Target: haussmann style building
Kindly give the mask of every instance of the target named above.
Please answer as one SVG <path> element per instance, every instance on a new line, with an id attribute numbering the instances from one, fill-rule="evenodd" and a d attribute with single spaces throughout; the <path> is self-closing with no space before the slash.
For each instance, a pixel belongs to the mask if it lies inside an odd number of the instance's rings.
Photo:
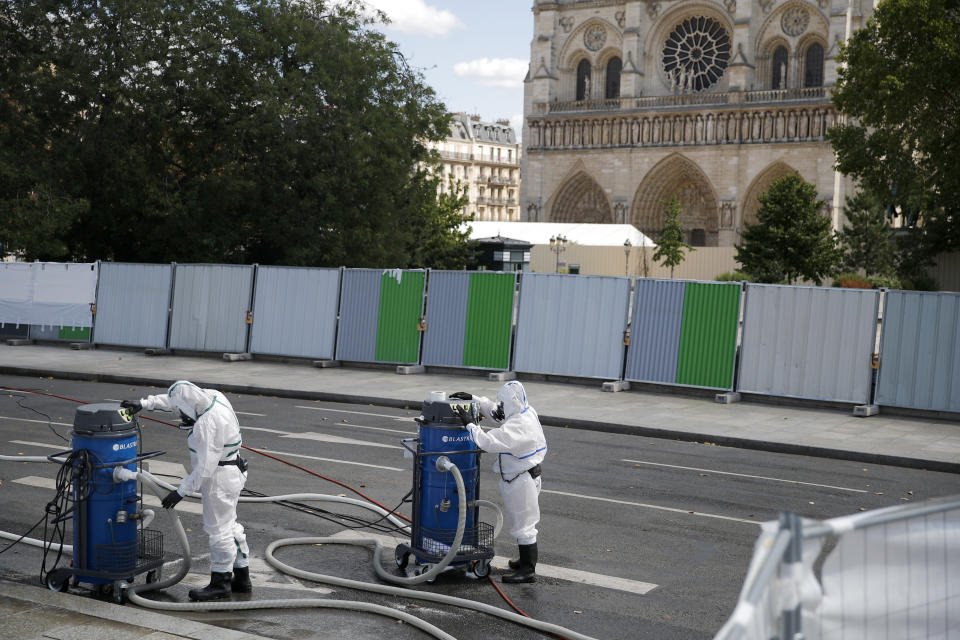
<path id="1" fill-rule="evenodd" d="M 755 220 L 759 196 L 777 179 L 793 172 L 814 185 L 835 225 L 840 223 L 845 195 L 851 195 L 852 183 L 834 171 L 834 154 L 824 134 L 839 118 L 829 98 L 838 74 L 836 58 L 840 44 L 873 13 L 867 0 L 547 0 L 534 0 L 534 28 L 524 102 L 522 215 L 525 221 L 631 223 L 654 239 L 662 226 L 665 200 L 679 197 L 687 242 L 695 246 L 730 247 L 737 243 L 745 221 Z"/>

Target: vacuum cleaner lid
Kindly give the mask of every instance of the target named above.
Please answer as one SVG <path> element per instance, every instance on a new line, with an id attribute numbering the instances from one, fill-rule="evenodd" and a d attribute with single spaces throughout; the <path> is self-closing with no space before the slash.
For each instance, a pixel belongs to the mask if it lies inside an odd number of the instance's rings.
<path id="1" fill-rule="evenodd" d="M 135 424 L 129 411 L 120 407 L 120 403 L 98 403 L 83 405 L 77 407 L 74 420 L 74 431 L 81 433 L 119 432 L 128 431 L 135 428 Z"/>

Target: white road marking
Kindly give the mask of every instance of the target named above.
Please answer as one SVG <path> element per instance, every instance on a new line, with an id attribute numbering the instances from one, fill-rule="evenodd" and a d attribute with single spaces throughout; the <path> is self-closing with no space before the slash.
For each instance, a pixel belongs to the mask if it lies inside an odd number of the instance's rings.
<path id="1" fill-rule="evenodd" d="M 413 416 L 407 417 L 401 417 L 383 414 L 337 409 L 322 407 L 314 407 L 310 406 L 296 405 L 297 408 L 320 411 L 327 411 L 360 415 L 372 416 L 376 417 L 408 422 L 413 420 Z"/>
<path id="2" fill-rule="evenodd" d="M 745 523 L 759 525 L 761 522 L 753 520 L 693 511 L 635 502 L 579 494 L 545 489 L 541 492 L 551 494 L 611 503 L 653 509 L 683 514 Z"/>
<path id="3" fill-rule="evenodd" d="M 643 595 L 656 588 L 656 584 L 566 568 L 542 563 L 538 563 L 536 569 L 537 574 L 542 576 Z M 385 549 L 385 556 L 390 555 L 389 551 L 399 542 L 409 543 L 409 537 L 402 538 L 369 532 L 363 532 L 347 530 L 333 535 L 334 538 L 375 538 L 381 541 Z M 509 558 L 496 555 L 491 561 L 492 566 L 505 569 L 508 565 Z"/>
<path id="4" fill-rule="evenodd" d="M 240 426 L 241 430 L 247 430 L 278 434 L 283 435 L 290 433 L 291 432 L 280 430 L 260 427 Z"/>
<path id="5" fill-rule="evenodd" d="M 835 489 L 853 492 L 868 493 L 868 491 L 859 489 L 807 482 L 785 479 L 744 474 L 738 473 L 690 467 L 645 461 L 626 459 L 622 459 L 623 462 L 642 464 L 665 467 L 709 473 L 735 476 L 756 479 L 819 487 Z"/>
<path id="6" fill-rule="evenodd" d="M 143 462 L 145 468 L 152 474 L 168 477 L 174 477 L 181 478 L 185 477 L 187 473 L 184 465 L 179 463 L 173 463 L 155 459 L 150 459 Z"/>
<path id="7" fill-rule="evenodd" d="M 53 449 L 58 450 L 65 450 L 65 444 L 50 444 L 30 441 L 12 440 L 9 443 Z"/>
<path id="8" fill-rule="evenodd" d="M 345 444 L 361 446 L 365 446 L 394 449 L 403 449 L 399 446 L 371 442 L 336 436 L 313 432 L 303 432 L 301 433 L 289 433 L 280 437 L 286 438 L 316 440 L 316 441 L 339 444 Z"/>
<path id="9" fill-rule="evenodd" d="M 242 415 L 260 417 L 264 417 L 267 415 L 265 414 L 249 412 L 246 412 L 234 410 L 234 413 L 238 415 Z"/>
<path id="10" fill-rule="evenodd" d="M 300 454 L 276 451 L 269 450 L 264 452 L 281 457 L 293 457 L 340 464 L 380 469 L 392 471 L 409 471 L 409 468 L 399 468 L 387 466 L 364 463 L 350 461 L 339 459 L 333 459 Z"/>
<path id="11" fill-rule="evenodd" d="M 47 425 L 48 424 L 56 426 L 71 427 L 74 425 L 71 423 L 67 423 L 55 422 L 46 420 L 30 419 L 15 417 L 0 416 L 0 419 L 17 421 L 31 423 L 35 423 Z"/>

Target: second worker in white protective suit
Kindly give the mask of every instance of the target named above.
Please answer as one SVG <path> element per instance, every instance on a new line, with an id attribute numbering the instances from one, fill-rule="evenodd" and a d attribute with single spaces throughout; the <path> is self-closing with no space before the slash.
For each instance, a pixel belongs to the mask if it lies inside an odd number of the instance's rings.
<path id="1" fill-rule="evenodd" d="M 537 413 L 528 402 L 524 388 L 519 381 L 512 381 L 503 385 L 498 394 L 498 404 L 483 396 L 472 396 L 464 391 L 451 394 L 451 398 L 476 401 L 482 413 L 499 422 L 499 426 L 486 432 L 471 421 L 468 413 L 458 406 L 458 412 L 476 445 L 485 452 L 497 454 L 493 468 L 500 478 L 499 486 L 512 537 L 516 538 L 519 549 L 519 560 L 511 560 L 509 564 L 514 571 L 501 577 L 504 583 L 531 583 L 536 581 L 535 569 L 538 557 L 537 538 L 537 525 L 540 519 L 538 499 L 541 488 L 541 463 L 546 456 L 547 445 Z"/>
<path id="2" fill-rule="evenodd" d="M 187 381 L 176 381 L 165 394 L 148 396 L 138 401 L 125 401 L 121 404 L 135 412 L 141 409 L 179 412 L 183 425 L 192 427 L 186 441 L 190 452 L 191 471 L 181 482 L 179 487 L 162 499 L 163 508 L 173 508 L 185 495 L 199 491 L 201 495 L 204 531 L 209 535 L 211 581 L 205 588 L 189 590 L 191 600 L 205 601 L 229 596 L 232 592 L 251 593 L 248 564 L 249 550 L 243 528 L 236 520 L 236 506 L 246 480 L 246 463 L 239 455 L 242 442 L 238 420 L 230 402 L 222 393 L 213 389 L 203 389 Z"/>

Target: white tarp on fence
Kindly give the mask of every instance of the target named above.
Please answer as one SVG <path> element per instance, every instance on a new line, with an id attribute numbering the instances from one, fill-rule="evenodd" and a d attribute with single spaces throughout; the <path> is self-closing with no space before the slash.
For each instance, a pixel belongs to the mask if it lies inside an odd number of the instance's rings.
<path id="1" fill-rule="evenodd" d="M 97 263 L 54 263 L 34 262 L 30 263 L 0 263 L 0 324 L 56 326 L 65 327 L 90 327 L 92 323 L 91 304 L 95 302 L 97 279 Z"/>

